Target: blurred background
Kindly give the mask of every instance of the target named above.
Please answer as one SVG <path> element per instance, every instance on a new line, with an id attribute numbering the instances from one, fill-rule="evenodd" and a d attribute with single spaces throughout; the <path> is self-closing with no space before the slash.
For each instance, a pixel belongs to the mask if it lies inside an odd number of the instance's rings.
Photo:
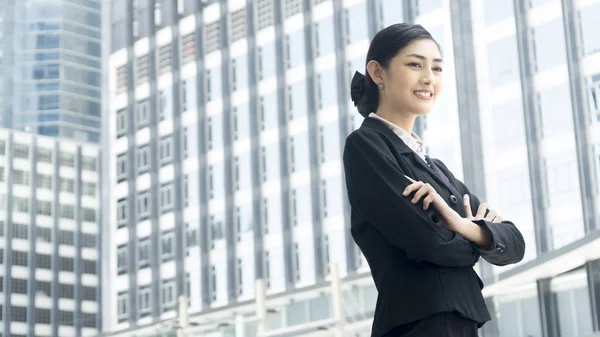
<path id="1" fill-rule="evenodd" d="M 486 285 L 483 291 L 493 318 L 479 331 L 482 337 L 571 337 L 600 335 L 600 0 L 0 0 L 0 179 L 0 336 L 179 336 L 198 337 L 369 336 L 377 296 L 367 264 L 351 238 L 341 158 L 345 137 L 363 122 L 350 100 L 350 80 L 355 70 L 363 72 L 370 39 L 378 30 L 398 22 L 418 23 L 426 27 L 443 48 L 445 88 L 432 114 L 418 119 L 415 132 L 424 139 L 429 155 L 440 159 L 481 198 L 518 226 L 528 244 L 525 259 L 515 266 L 497 267 L 481 262 L 475 267 Z"/>

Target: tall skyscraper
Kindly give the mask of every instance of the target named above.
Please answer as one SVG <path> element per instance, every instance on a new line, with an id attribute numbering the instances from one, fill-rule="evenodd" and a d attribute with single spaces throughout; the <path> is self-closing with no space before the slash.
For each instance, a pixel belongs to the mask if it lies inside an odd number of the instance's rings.
<path id="1" fill-rule="evenodd" d="M 108 311 L 103 318 L 109 331 L 117 336 L 157 334 L 157 324 L 177 317 L 177 296 L 188 296 L 190 320 L 201 324 L 189 336 L 221 336 L 245 329 L 245 336 L 255 336 L 254 279 L 266 280 L 269 331 L 304 326 L 298 335 L 310 336 L 310 329 L 331 328 L 332 296 L 328 286 L 330 261 L 340 266 L 346 329 L 358 336 L 368 336 L 376 297 L 366 262 L 351 239 L 341 159 L 345 137 L 363 121 L 349 100 L 350 79 L 355 70 L 363 71 L 370 38 L 381 28 L 399 22 L 422 23 L 443 48 L 445 88 L 432 114 L 418 121 L 415 131 L 425 140 L 430 156 L 439 158 L 480 197 L 521 228 L 528 246 L 525 261 L 513 267 L 493 267 L 483 261 L 477 266 L 493 318 L 480 333 L 486 337 L 580 335 L 600 330 L 600 252 L 598 186 L 600 171 L 600 122 L 599 107 L 600 41 L 597 36 L 600 1 L 518 0 L 514 1 L 394 0 L 361 0 L 137 1 L 113 0 L 111 4 L 110 59 L 108 63 L 108 124 L 111 192 L 107 233 L 110 282 L 104 284 Z"/>
<path id="2" fill-rule="evenodd" d="M 1 128 L 0 133 L 0 293 L 1 335 L 6 336 L 96 336 L 100 331 L 100 279 L 99 275 L 100 199 L 99 147 L 93 144 L 85 144 Z"/>
<path id="3" fill-rule="evenodd" d="M 0 120 L 4 127 L 45 135 L 98 143 L 100 138 L 101 126 L 101 15 L 100 11 L 101 0 L 0 0 Z"/>

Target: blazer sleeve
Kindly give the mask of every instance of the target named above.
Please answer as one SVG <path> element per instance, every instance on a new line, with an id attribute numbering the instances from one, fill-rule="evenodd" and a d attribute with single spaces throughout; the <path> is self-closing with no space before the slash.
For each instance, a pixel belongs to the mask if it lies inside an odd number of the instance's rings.
<path id="1" fill-rule="evenodd" d="M 510 221 L 503 221 L 500 223 L 495 223 L 485 220 L 478 220 L 473 222 L 482 227 L 491 234 L 492 240 L 492 247 L 486 250 L 480 247 L 476 246 L 482 258 L 494 265 L 501 266 L 517 263 L 523 259 L 525 251 L 525 243 L 522 234 L 516 226 Z M 442 161 L 435 160 L 436 164 L 445 171 L 446 175 L 451 181 L 453 185 L 461 187 L 470 197 L 471 209 L 476 212 L 481 203 L 477 196 L 473 195 L 462 181 L 456 179 Z"/>
<path id="2" fill-rule="evenodd" d="M 349 201 L 352 207 L 384 236 L 392 245 L 405 251 L 412 258 L 443 266 L 459 267 L 473 266 L 480 256 L 473 244 L 458 234 L 446 229 L 432 207 L 425 212 L 422 208 L 422 201 L 415 205 L 410 202 L 411 196 L 406 197 L 402 195 L 405 188 L 410 184 L 385 141 L 377 133 L 363 130 L 361 133 L 355 132 L 348 137 L 344 149 L 343 157 Z"/>

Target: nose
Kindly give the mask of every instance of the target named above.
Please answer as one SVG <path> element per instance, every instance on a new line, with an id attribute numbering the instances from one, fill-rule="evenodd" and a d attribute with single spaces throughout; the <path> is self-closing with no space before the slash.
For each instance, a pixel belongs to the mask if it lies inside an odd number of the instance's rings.
<path id="1" fill-rule="evenodd" d="M 428 76 L 422 76 L 421 79 L 421 84 L 426 85 L 430 85 L 432 82 L 430 77 Z"/>

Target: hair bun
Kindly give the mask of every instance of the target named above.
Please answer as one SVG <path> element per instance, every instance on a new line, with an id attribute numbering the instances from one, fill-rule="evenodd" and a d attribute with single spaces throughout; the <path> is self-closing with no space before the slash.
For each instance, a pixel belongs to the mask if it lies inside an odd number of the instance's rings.
<path id="1" fill-rule="evenodd" d="M 352 78 L 351 85 L 351 98 L 355 106 L 356 107 L 363 102 L 364 97 L 366 89 L 365 88 L 365 76 L 359 72 L 357 70 Z"/>

